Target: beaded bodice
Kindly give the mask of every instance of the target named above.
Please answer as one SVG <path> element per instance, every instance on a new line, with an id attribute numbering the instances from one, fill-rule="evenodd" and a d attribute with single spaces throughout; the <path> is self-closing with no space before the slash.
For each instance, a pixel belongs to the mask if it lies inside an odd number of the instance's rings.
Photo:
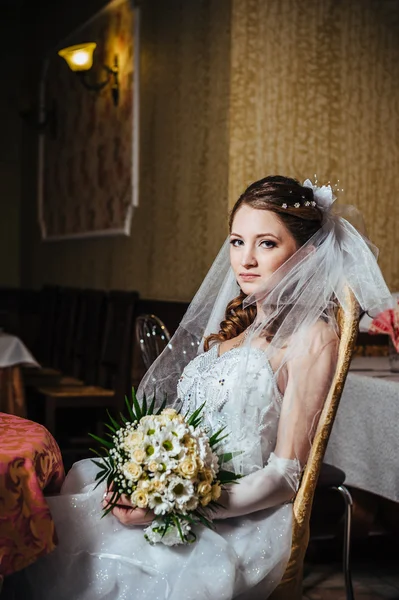
<path id="1" fill-rule="evenodd" d="M 205 402 L 204 417 L 204 424 L 214 431 L 224 426 L 229 433 L 225 445 L 225 451 L 239 450 L 246 454 L 244 469 L 246 471 L 255 464 L 259 466 L 266 462 L 275 445 L 282 398 L 277 386 L 273 371 L 262 350 L 254 348 L 250 349 L 248 361 L 245 366 L 244 382 L 240 371 L 243 348 L 238 347 L 218 356 L 218 346 L 213 346 L 208 352 L 200 354 L 187 365 L 178 381 L 177 392 L 178 398 L 182 403 L 182 413 L 191 412 Z"/>

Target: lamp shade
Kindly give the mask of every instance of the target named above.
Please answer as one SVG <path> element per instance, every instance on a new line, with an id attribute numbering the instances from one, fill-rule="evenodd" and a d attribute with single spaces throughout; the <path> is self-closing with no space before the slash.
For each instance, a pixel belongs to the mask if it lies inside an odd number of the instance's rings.
<path id="1" fill-rule="evenodd" d="M 58 53 L 58 55 L 65 59 L 69 67 L 73 71 L 86 71 L 90 69 L 93 63 L 93 54 L 97 44 L 93 42 L 88 43 L 84 43 L 71 46 L 61 49 Z"/>

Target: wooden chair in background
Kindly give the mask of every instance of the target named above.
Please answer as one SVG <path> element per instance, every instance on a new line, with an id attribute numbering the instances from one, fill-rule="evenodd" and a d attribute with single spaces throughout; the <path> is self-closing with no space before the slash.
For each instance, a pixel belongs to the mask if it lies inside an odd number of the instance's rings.
<path id="1" fill-rule="evenodd" d="M 63 369 L 41 369 L 36 372 L 34 371 L 26 375 L 26 385 L 37 390 L 44 386 L 49 387 L 81 386 L 85 384 L 96 384 L 101 355 L 107 293 L 101 290 L 80 290 L 77 298 L 72 294 L 65 294 L 61 291 L 60 296 L 64 298 L 64 311 L 60 310 L 62 317 L 59 321 L 64 325 L 66 321 L 69 326 L 68 334 L 62 337 L 60 333 L 65 327 L 59 327 L 59 346 L 57 352 L 63 365 Z M 71 305 L 66 309 L 68 295 Z M 53 364 L 57 361 L 53 358 Z"/>
<path id="2" fill-rule="evenodd" d="M 353 294 L 348 289 L 347 294 L 347 300 L 350 310 L 346 313 L 340 307 L 337 316 L 340 333 L 340 341 L 337 366 L 333 381 L 321 415 L 306 467 L 305 467 L 301 483 L 293 504 L 293 533 L 291 555 L 282 580 L 270 597 L 270 600 L 302 600 L 302 580 L 304 559 L 310 535 L 309 524 L 313 500 L 327 445 L 349 368 L 358 333 L 359 307 Z"/>
<path id="3" fill-rule="evenodd" d="M 45 367 L 51 367 L 53 362 L 53 358 L 54 336 L 58 305 L 60 287 L 56 286 L 47 285 L 42 288 L 40 295 L 40 300 L 41 304 L 40 309 L 40 331 L 35 345 L 32 349 L 34 354 L 39 362 Z"/>
<path id="4" fill-rule="evenodd" d="M 81 302 L 73 351 L 71 374 L 76 380 L 89 385 L 94 385 L 98 383 L 99 369 L 101 358 L 102 346 L 104 334 L 104 326 L 106 318 L 107 300 L 107 295 L 105 291 L 99 290 L 82 290 Z"/>
<path id="5" fill-rule="evenodd" d="M 57 384 L 64 373 L 69 375 L 72 365 L 72 361 L 81 291 L 74 288 L 43 288 L 43 305 L 41 319 L 41 327 L 43 331 L 37 343 L 38 359 L 43 365 L 42 369 L 24 370 L 25 385 L 29 387 L 37 387 L 41 385 L 50 385 Z"/>
<path id="6" fill-rule="evenodd" d="M 58 386 L 40 387 L 39 392 L 44 397 L 45 412 L 44 423 L 49 431 L 57 438 L 60 430 L 57 426 L 56 417 L 57 410 L 61 408 L 68 409 L 91 409 L 98 414 L 93 414 L 98 433 L 102 427 L 103 409 L 110 408 L 118 410 L 122 408 L 125 394 L 130 394 L 131 375 L 130 371 L 133 337 L 133 320 L 137 298 L 137 292 L 120 292 L 115 291 L 108 294 L 105 323 L 102 332 L 102 343 L 97 346 L 101 348 L 101 357 L 96 377 L 90 385 L 74 386 Z"/>
<path id="7" fill-rule="evenodd" d="M 72 358 L 73 348 L 76 332 L 77 320 L 81 291 L 80 289 L 70 288 L 62 288 L 59 293 L 60 297 L 59 302 L 59 307 L 55 325 L 55 335 L 53 353 L 53 366 L 62 373 L 70 373 L 72 366 Z"/>

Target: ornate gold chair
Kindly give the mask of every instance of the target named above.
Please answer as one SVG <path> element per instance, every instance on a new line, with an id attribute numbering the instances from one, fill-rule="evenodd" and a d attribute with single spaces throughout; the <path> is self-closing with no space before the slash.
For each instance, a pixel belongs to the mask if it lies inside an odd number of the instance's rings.
<path id="1" fill-rule="evenodd" d="M 325 452 L 343 389 L 357 337 L 359 314 L 359 307 L 353 294 L 348 289 L 347 298 L 350 309 L 347 314 L 340 308 L 337 316 L 340 333 L 340 341 L 337 366 L 333 381 L 320 418 L 306 467 L 305 467 L 301 483 L 293 504 L 293 533 L 291 555 L 282 580 L 270 597 L 270 600 L 302 600 L 302 579 L 304 558 L 309 539 L 309 523 L 315 490 L 322 465 Z"/>

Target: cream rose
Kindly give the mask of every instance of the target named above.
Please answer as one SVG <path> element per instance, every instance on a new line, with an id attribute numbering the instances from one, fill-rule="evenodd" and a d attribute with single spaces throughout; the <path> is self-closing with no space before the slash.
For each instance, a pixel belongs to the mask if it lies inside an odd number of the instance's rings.
<path id="1" fill-rule="evenodd" d="M 197 507 L 199 502 L 197 498 L 194 495 L 185 505 L 185 509 L 188 511 L 194 511 Z"/>
<path id="2" fill-rule="evenodd" d="M 154 490 L 158 492 L 162 492 L 164 490 L 165 486 L 165 484 L 159 480 L 158 479 L 154 479 L 152 482 L 152 486 Z"/>
<path id="3" fill-rule="evenodd" d="M 138 463 L 143 463 L 146 457 L 146 453 L 141 448 L 137 448 L 133 453 L 133 459 Z"/>
<path id="4" fill-rule="evenodd" d="M 201 496 L 207 496 L 211 491 L 211 486 L 208 482 L 204 481 L 198 485 L 198 494 Z"/>
<path id="5" fill-rule="evenodd" d="M 123 470 L 127 478 L 136 481 L 139 479 L 142 473 L 142 469 L 141 466 L 134 462 L 129 462 L 124 465 Z"/>
<path id="6" fill-rule="evenodd" d="M 188 449 L 194 449 L 196 444 L 194 439 L 187 435 L 185 435 L 182 440 L 184 447 Z"/>
<path id="7" fill-rule="evenodd" d="M 140 425 L 145 425 L 145 423 L 149 422 L 154 420 L 154 415 L 144 415 L 140 420 Z"/>
<path id="8" fill-rule="evenodd" d="M 199 479 L 200 477 L 201 481 L 205 481 L 211 484 L 214 478 L 214 477 L 211 470 L 207 468 L 205 468 L 199 472 Z"/>
<path id="9" fill-rule="evenodd" d="M 133 431 L 127 435 L 124 442 L 127 447 L 131 446 L 134 447 L 140 445 L 144 438 L 143 433 L 140 431 Z"/>
<path id="10" fill-rule="evenodd" d="M 157 472 L 159 469 L 159 463 L 155 462 L 157 461 L 153 461 L 149 463 L 148 466 L 149 471 L 153 472 Z"/>
<path id="11" fill-rule="evenodd" d="M 212 498 L 211 494 L 210 493 L 200 499 L 200 501 L 201 505 L 205 507 L 206 506 L 211 502 Z"/>
<path id="12" fill-rule="evenodd" d="M 188 459 L 183 460 L 179 467 L 179 469 L 182 475 L 187 478 L 192 478 L 196 476 L 197 474 L 197 468 L 196 461 L 190 458 L 186 458 Z"/>
<path id="13" fill-rule="evenodd" d="M 146 508 L 148 505 L 148 496 L 147 492 L 141 489 L 138 489 L 132 494 L 131 499 L 132 503 L 136 505 L 137 507 L 142 508 Z"/>
<path id="14" fill-rule="evenodd" d="M 165 408 L 162 412 L 161 414 L 166 416 L 171 420 L 177 416 L 177 413 L 175 409 L 171 408 Z"/>
<path id="15" fill-rule="evenodd" d="M 149 490 L 151 486 L 150 481 L 147 479 L 140 479 L 140 481 L 138 481 L 137 488 L 138 489 L 142 489 Z"/>
<path id="16" fill-rule="evenodd" d="M 221 494 L 221 486 L 218 484 L 214 484 L 211 489 L 211 496 L 213 501 L 217 501 L 220 498 Z"/>

